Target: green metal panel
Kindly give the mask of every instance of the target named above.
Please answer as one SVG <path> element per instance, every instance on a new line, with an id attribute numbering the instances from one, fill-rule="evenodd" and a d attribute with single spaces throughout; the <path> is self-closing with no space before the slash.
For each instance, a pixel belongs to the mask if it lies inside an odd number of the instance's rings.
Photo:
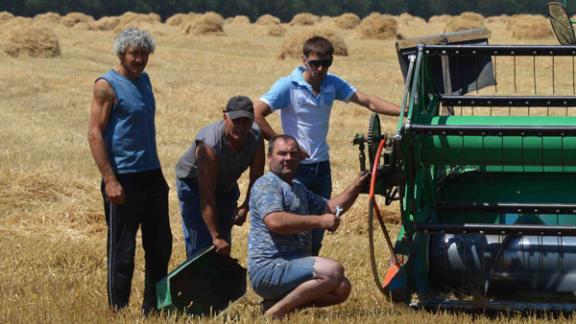
<path id="1" fill-rule="evenodd" d="M 427 165 L 435 164 L 464 165 L 485 165 L 502 166 L 517 165 L 524 166 L 556 166 L 543 171 L 557 171 L 564 166 L 576 166 L 576 137 L 568 137 L 552 136 L 546 137 L 528 136 L 524 137 L 518 136 L 466 136 L 450 135 L 446 136 L 438 135 L 420 135 L 419 140 L 422 144 L 422 162 Z M 474 125 L 537 126 L 576 126 L 576 117 L 548 117 L 526 116 L 503 117 L 497 116 L 443 116 L 432 118 L 431 125 Z M 576 168 L 572 167 L 564 171 L 576 171 Z"/>

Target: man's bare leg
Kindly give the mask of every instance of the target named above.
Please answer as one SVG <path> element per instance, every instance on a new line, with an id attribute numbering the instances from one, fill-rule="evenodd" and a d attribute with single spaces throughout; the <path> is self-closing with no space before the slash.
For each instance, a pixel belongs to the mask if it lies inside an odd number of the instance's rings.
<path id="1" fill-rule="evenodd" d="M 299 307 L 305 306 L 328 306 L 341 303 L 346 300 L 349 295 L 351 288 L 350 282 L 344 276 L 344 267 L 338 262 L 328 258 L 320 257 L 316 257 L 314 265 L 315 278 L 301 284 L 270 308 L 265 314 L 274 318 L 283 318 L 286 314 Z"/>

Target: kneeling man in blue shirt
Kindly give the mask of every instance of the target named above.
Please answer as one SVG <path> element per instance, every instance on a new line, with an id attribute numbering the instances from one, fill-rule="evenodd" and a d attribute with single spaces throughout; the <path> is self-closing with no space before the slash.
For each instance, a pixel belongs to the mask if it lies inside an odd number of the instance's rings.
<path id="1" fill-rule="evenodd" d="M 339 225 L 339 216 L 337 210 L 347 211 L 357 197 L 363 184 L 368 178 L 368 174 L 362 174 L 342 193 L 328 200 L 312 192 L 297 181 L 293 181 L 302 155 L 299 146 L 294 138 L 288 135 L 279 135 L 270 140 L 268 152 L 269 172 L 257 180 L 252 188 L 249 203 L 250 209 L 251 225 L 249 234 L 248 263 L 249 276 L 254 291 L 264 298 L 262 305 L 266 315 L 275 318 L 282 318 L 288 313 L 297 308 L 330 306 L 344 302 L 350 294 L 351 284 L 344 274 L 344 268 L 340 262 L 326 257 L 313 256 L 312 247 L 312 230 L 317 229 L 335 231 Z"/>

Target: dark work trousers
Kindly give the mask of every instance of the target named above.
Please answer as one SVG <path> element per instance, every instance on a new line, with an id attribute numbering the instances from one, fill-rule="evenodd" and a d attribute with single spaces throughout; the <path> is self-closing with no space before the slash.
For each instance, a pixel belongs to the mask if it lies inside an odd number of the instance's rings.
<path id="1" fill-rule="evenodd" d="M 160 169 L 151 171 L 130 174 L 116 175 L 124 190 L 125 198 L 125 203 L 121 205 L 110 204 L 106 197 L 103 182 L 101 187 L 108 229 L 107 251 L 108 261 L 108 294 L 110 306 L 115 309 L 120 309 L 128 305 L 134 266 L 134 260 L 137 230 L 141 225 L 142 237 L 142 243 L 145 254 L 145 278 L 144 297 L 142 307 L 143 312 L 147 314 L 156 308 L 156 283 L 167 275 L 168 265 L 172 250 L 172 237 L 169 220 L 168 209 L 168 186 Z"/>

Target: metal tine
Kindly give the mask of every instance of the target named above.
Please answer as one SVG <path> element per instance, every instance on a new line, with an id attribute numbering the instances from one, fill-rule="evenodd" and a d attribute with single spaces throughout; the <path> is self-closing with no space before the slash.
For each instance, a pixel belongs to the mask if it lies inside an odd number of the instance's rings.
<path id="1" fill-rule="evenodd" d="M 478 55 L 477 53 L 474 57 L 474 63 L 475 65 L 474 69 L 475 73 L 474 75 L 479 75 L 478 72 Z M 474 83 L 475 81 L 476 94 L 480 93 L 479 92 L 478 85 L 478 78 L 475 78 Z"/>
<path id="2" fill-rule="evenodd" d="M 576 94 L 576 85 L 575 68 L 575 60 L 574 56 L 571 56 L 572 62 L 572 86 L 573 94 Z"/>
<path id="3" fill-rule="evenodd" d="M 537 94 L 537 86 L 536 79 L 537 81 L 536 74 L 536 56 L 533 56 L 533 80 L 534 90 L 534 94 Z"/>
<path id="4" fill-rule="evenodd" d="M 555 56 L 553 55 L 551 56 L 552 64 L 552 94 L 555 94 Z"/>
<path id="5" fill-rule="evenodd" d="M 514 89 L 514 93 L 516 94 L 518 93 L 517 89 L 516 76 L 516 56 L 513 56 L 513 77 Z"/>
<path id="6" fill-rule="evenodd" d="M 498 94 L 498 80 L 497 75 L 498 77 L 497 60 L 498 56 L 492 56 L 494 72 L 494 77 L 496 81 L 494 86 L 495 90 L 495 93 Z M 575 86 L 574 91 L 576 94 L 576 88 Z M 574 57 L 572 57 L 573 59 L 573 64 L 574 62 Z M 573 71 L 574 69 L 574 63 L 573 65 Z M 574 77 L 574 72 L 573 75 Z"/>

